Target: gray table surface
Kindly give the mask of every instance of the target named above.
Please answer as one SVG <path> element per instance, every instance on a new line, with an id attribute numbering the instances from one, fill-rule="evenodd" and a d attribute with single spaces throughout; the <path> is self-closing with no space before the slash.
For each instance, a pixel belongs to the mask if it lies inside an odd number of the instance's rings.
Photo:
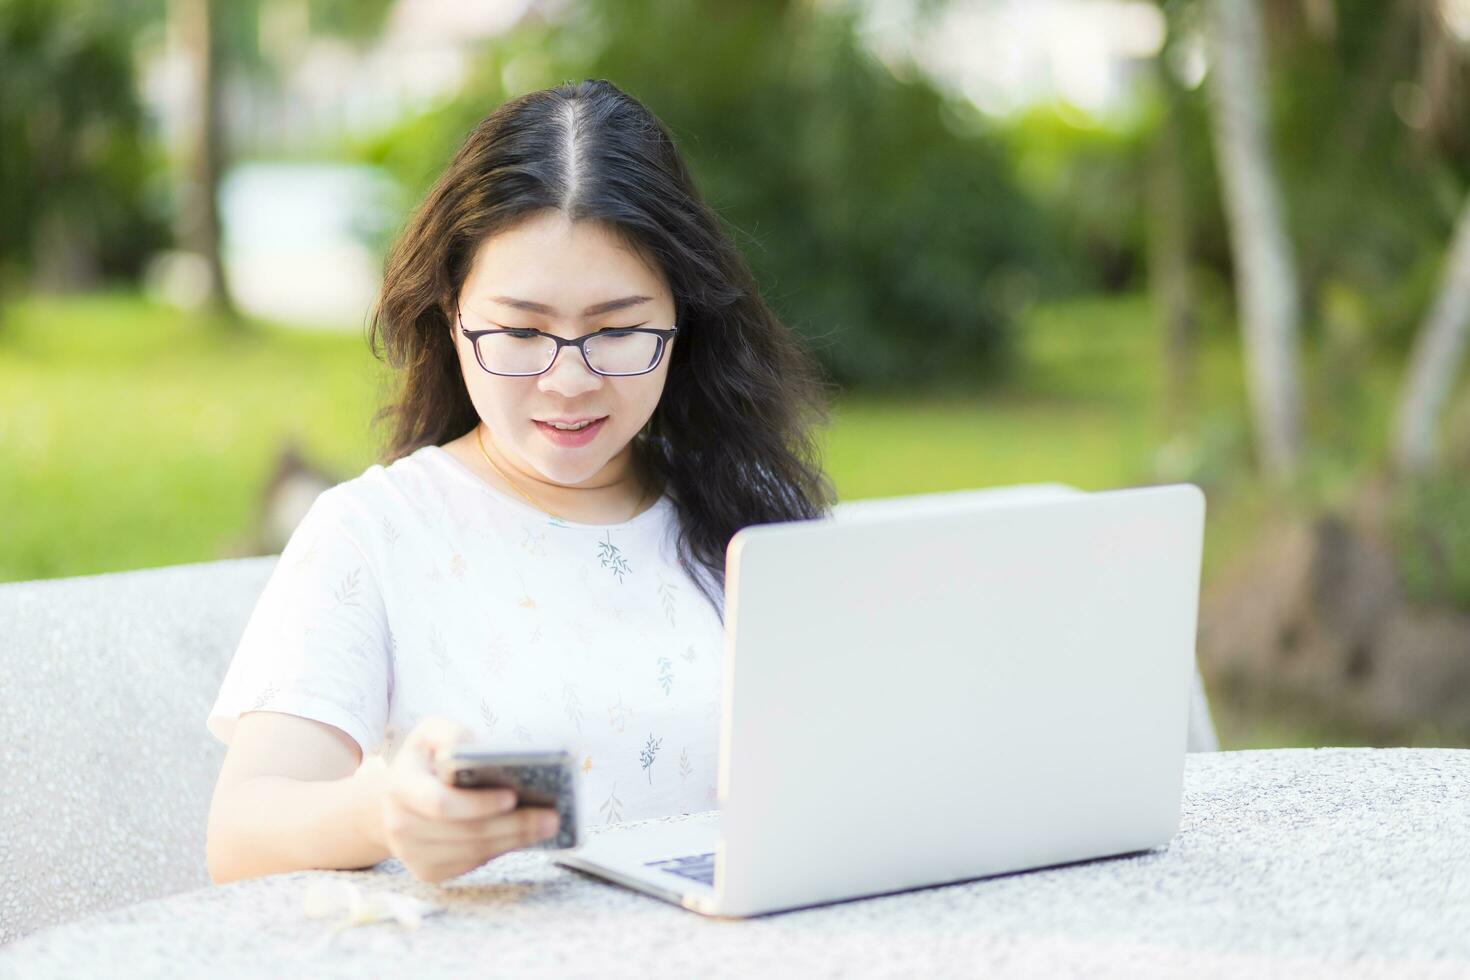
<path id="1" fill-rule="evenodd" d="M 545 852 L 515 852 L 439 887 L 416 881 L 393 859 L 369 871 L 292 873 L 210 887 L 109 912 L 37 933 L 0 950 L 0 976 L 678 976 L 1232 976 L 1339 976 L 1470 977 L 1470 749 L 1293 749 L 1188 755 L 1181 829 L 1165 849 L 743 920 L 712 920 L 551 864 Z M 332 933 L 328 921 L 306 916 L 304 897 L 310 884 L 335 879 L 416 896 L 447 907 L 414 930 L 391 920 Z"/>

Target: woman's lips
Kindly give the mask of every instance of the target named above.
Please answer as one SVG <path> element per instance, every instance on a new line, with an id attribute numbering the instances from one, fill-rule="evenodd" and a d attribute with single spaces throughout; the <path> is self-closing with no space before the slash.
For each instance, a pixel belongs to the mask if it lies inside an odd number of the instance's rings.
<path id="1" fill-rule="evenodd" d="M 567 448 L 573 448 L 587 445 L 594 439 L 606 422 L 607 417 L 603 417 L 578 430 L 562 430 L 538 420 L 533 420 L 538 430 L 554 445 Z"/>

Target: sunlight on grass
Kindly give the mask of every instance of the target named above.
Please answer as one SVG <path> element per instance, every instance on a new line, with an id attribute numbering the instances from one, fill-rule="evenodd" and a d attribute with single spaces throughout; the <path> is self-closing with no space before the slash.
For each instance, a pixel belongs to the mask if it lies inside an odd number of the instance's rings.
<path id="1" fill-rule="evenodd" d="M 314 333 L 261 324 L 235 335 L 124 293 L 61 298 L 31 297 L 8 309 L 0 343 L 0 581 L 66 576 L 213 559 L 229 555 L 255 520 L 261 491 L 279 450 L 292 439 L 319 465 L 347 480 L 375 461 L 379 435 L 368 428 L 385 378 L 360 333 Z M 1023 325 L 1024 370 L 1005 384 L 964 398 L 840 396 L 832 406 L 832 426 L 820 434 L 826 464 L 842 499 L 1053 481 L 1092 490 L 1165 482 L 1241 468 L 1244 409 L 1238 356 L 1230 336 L 1204 337 L 1196 410 L 1234 434 L 1215 448 L 1200 442 L 1183 473 L 1168 472 L 1158 451 L 1169 435 L 1156 409 L 1161 377 L 1150 311 L 1142 297 L 1080 299 L 1038 307 Z M 1232 482 L 1229 497 L 1211 487 L 1206 574 L 1258 518 L 1247 483 Z"/>
<path id="2" fill-rule="evenodd" d="M 0 345 L 0 580 L 64 576 L 216 558 L 254 521 L 260 490 L 282 442 L 295 438 L 312 457 L 341 472 L 359 472 L 373 452 L 365 421 L 374 409 L 376 365 L 359 336 L 319 335 L 262 327 L 246 337 L 213 337 L 176 314 L 123 295 L 63 300 L 31 300 L 10 310 Z"/>

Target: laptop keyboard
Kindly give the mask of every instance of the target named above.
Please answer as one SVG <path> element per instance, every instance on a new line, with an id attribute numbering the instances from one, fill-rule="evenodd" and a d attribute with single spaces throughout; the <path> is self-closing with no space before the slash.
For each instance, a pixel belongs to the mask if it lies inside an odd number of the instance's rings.
<path id="1" fill-rule="evenodd" d="M 653 867 L 672 874 L 713 886 L 714 868 L 714 852 L 673 857 L 644 863 L 646 867 Z"/>

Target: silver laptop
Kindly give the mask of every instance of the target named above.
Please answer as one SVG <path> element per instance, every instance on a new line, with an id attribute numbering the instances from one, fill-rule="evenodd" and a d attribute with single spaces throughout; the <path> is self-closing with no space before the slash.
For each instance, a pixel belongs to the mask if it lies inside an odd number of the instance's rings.
<path id="1" fill-rule="evenodd" d="M 1088 493 L 1055 484 L 844 503 L 830 519 L 752 526 L 735 534 L 727 552 L 725 655 L 717 810 L 685 819 L 606 829 L 553 860 L 707 915 L 741 917 L 1150 849 L 1167 844 L 1178 828 L 1195 643 L 1205 500 L 1198 487 L 1183 484 Z"/>

